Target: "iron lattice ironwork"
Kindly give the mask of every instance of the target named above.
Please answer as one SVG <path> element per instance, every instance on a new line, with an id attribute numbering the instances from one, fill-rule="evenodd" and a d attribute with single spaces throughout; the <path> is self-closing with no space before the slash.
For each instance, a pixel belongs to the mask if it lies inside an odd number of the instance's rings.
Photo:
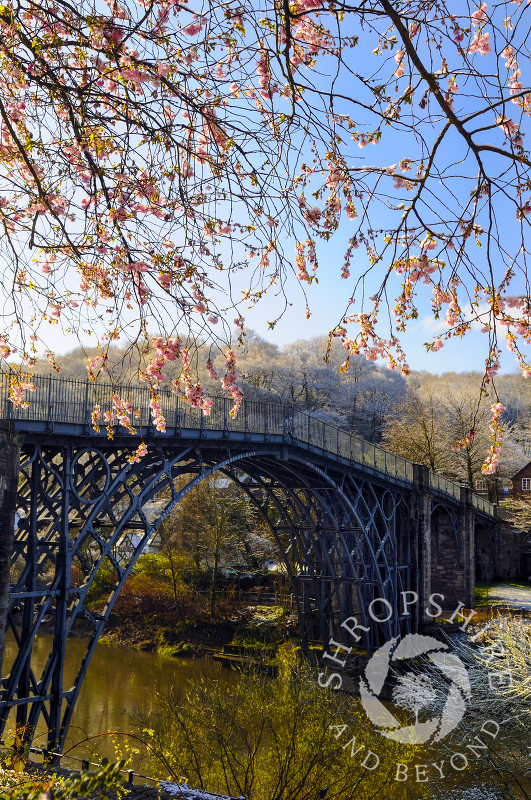
<path id="1" fill-rule="evenodd" d="M 163 435 L 150 428 L 147 394 L 133 396 L 148 454 L 137 463 L 128 461 L 139 440 L 115 427 L 113 442 L 94 432 L 88 423 L 93 402 L 109 407 L 112 388 L 43 378 L 29 408 L 10 413 L 11 432 L 23 432 L 13 570 L 8 623 L 18 648 L 10 673 L 3 680 L 2 725 L 14 717 L 29 742 L 40 720 L 47 729 L 49 750 L 61 750 L 89 661 L 122 586 L 165 517 L 197 483 L 216 472 L 236 482 L 253 502 L 272 531 L 285 564 L 297 606 L 303 647 L 312 641 L 346 640 L 341 622 L 354 615 L 367 630 L 359 646 L 368 651 L 411 627 L 411 618 L 400 605 L 401 592 L 413 590 L 422 558 L 412 516 L 414 465 L 282 404 L 245 403 L 237 419 L 230 417 L 228 400 L 217 399 L 209 418 L 172 398 L 164 398 L 168 432 Z M 64 671 L 70 644 L 80 622 L 90 628 L 86 653 L 73 679 L 66 682 Z M 104 565 L 116 575 L 105 606 L 96 614 L 87 602 Z M 43 670 L 36 670 L 34 654 L 35 638 L 42 629 L 52 630 L 53 638 Z M 378 625 L 366 618 L 370 602 L 382 597 L 393 609 L 391 618 Z M 440 496 L 438 503 L 454 510 L 459 500 L 447 487 L 432 487 Z M 142 389 L 119 390 L 125 396 Z"/>

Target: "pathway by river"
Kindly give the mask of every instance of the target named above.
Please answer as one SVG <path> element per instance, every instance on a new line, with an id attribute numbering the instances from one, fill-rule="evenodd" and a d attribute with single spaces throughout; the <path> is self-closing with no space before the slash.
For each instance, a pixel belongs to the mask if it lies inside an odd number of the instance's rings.
<path id="1" fill-rule="evenodd" d="M 519 609 L 531 610 L 531 584 L 528 586 L 513 584 L 496 584 L 485 589 L 481 601 L 481 605 L 505 606 L 510 608 Z"/>

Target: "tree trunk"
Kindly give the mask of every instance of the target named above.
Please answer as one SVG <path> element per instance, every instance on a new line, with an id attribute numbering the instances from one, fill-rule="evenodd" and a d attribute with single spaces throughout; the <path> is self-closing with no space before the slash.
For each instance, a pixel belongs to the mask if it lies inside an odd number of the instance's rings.
<path id="1" fill-rule="evenodd" d="M 214 549 L 214 565 L 212 568 L 212 578 L 210 582 L 210 600 L 209 604 L 210 610 L 210 616 L 213 616 L 214 612 L 214 605 L 216 601 L 216 584 L 218 579 L 219 563 L 219 555 L 221 540 L 221 533 L 217 510 L 216 508 L 216 541 Z"/>
<path id="2" fill-rule="evenodd" d="M 167 557 L 169 561 L 171 574 L 173 594 L 174 598 L 174 602 L 176 613 L 179 616 L 181 612 L 178 596 L 178 584 L 177 579 L 176 568 L 174 562 L 172 550 L 168 550 Z"/>
<path id="3" fill-rule="evenodd" d="M 7 611 L 9 600 L 9 594 L 10 574 L 17 493 L 20 449 L 17 445 L 8 441 L 7 433 L 1 432 L 2 442 L 0 446 L 0 674 L 2 674 L 2 667 L 7 619 Z"/>
<path id="4" fill-rule="evenodd" d="M 474 474 L 472 466 L 472 460 L 467 450 L 467 463 L 468 483 L 470 488 L 473 489 L 474 485 Z"/>

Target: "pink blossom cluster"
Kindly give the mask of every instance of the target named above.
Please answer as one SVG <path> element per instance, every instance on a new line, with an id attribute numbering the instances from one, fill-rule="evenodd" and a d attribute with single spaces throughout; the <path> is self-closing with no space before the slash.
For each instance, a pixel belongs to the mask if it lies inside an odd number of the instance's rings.
<path id="1" fill-rule="evenodd" d="M 367 360 L 374 361 L 381 357 L 388 358 L 387 368 L 393 371 L 400 365 L 400 373 L 405 376 L 409 374 L 410 370 L 405 354 L 400 345 L 399 341 L 393 336 L 387 341 L 376 334 L 375 328 L 379 303 L 376 300 L 374 318 L 365 313 L 354 314 L 346 318 L 343 322 L 353 322 L 358 324 L 360 328 L 360 335 L 355 339 L 345 337 L 342 342 L 349 352 L 349 356 L 364 353 Z M 394 349 L 396 356 L 391 353 Z"/>
<path id="2" fill-rule="evenodd" d="M 338 188 L 339 185 L 350 184 L 348 173 L 343 169 L 333 164 L 330 164 L 328 174 L 326 180 L 326 185 L 330 190 L 334 190 Z"/>
<path id="3" fill-rule="evenodd" d="M 445 95 L 445 101 L 453 111 L 454 109 L 454 100 L 453 95 L 457 93 L 459 89 L 457 82 L 456 75 L 451 75 L 448 80 L 447 89 Z"/>
<path id="4" fill-rule="evenodd" d="M 492 421 L 489 427 L 490 432 L 489 437 L 493 443 L 490 448 L 485 461 L 481 468 L 483 474 L 491 474 L 495 472 L 499 459 L 501 448 L 501 441 L 503 437 L 503 428 L 500 424 L 500 418 L 506 407 L 499 401 L 490 407 L 492 415 Z"/>
<path id="5" fill-rule="evenodd" d="M 87 358 L 87 364 L 88 376 L 90 381 L 95 381 L 96 379 L 95 371 L 100 369 L 105 372 L 109 371 L 108 370 L 108 354 L 99 354 L 92 357 Z"/>
<path id="6" fill-rule="evenodd" d="M 489 33 L 483 30 L 487 21 L 486 11 L 488 6 L 484 2 L 471 16 L 472 25 L 477 28 L 473 38 L 467 50 L 470 55 L 477 52 L 481 55 L 487 55 L 491 50 Z"/>
<path id="7" fill-rule="evenodd" d="M 173 281 L 173 276 L 171 272 L 164 272 L 160 271 L 158 277 L 158 281 L 160 285 L 164 291 L 169 292 Z"/>
<path id="8" fill-rule="evenodd" d="M 433 341 L 433 342 L 428 345 L 428 349 L 433 352 L 436 352 L 441 349 L 444 345 L 440 337 L 435 337 Z"/>
<path id="9" fill-rule="evenodd" d="M 358 216 L 358 214 L 352 200 L 348 200 L 345 210 L 346 217 L 350 220 L 355 220 Z"/>
<path id="10" fill-rule="evenodd" d="M 298 4 L 301 11 L 313 11 L 322 8 L 326 0 L 298 0 Z"/>
<path id="11" fill-rule="evenodd" d="M 206 415 L 210 414 L 213 403 L 212 399 L 206 395 L 204 387 L 199 383 L 194 383 L 191 376 L 191 366 L 189 349 L 184 348 L 181 355 L 183 369 L 181 373 L 180 380 L 173 381 L 172 386 L 177 396 L 182 397 L 193 407 L 200 407 Z M 180 386 L 182 382 L 184 389 Z"/>
<path id="12" fill-rule="evenodd" d="M 363 149 L 369 144 L 375 145 L 379 143 L 380 138 L 376 133 L 368 134 L 355 132 L 351 135 L 354 140 L 358 142 L 359 148 Z"/>
<path id="13" fill-rule="evenodd" d="M 295 259 L 295 263 L 297 270 L 297 279 L 301 281 L 311 282 L 311 277 L 307 270 L 306 265 L 306 260 L 305 253 L 304 244 L 299 241 L 296 245 L 296 250 L 297 254 Z"/>
<path id="14" fill-rule="evenodd" d="M 213 365 L 213 364 L 210 358 L 206 361 L 206 368 L 209 375 L 216 382 L 219 378 L 219 376 Z"/>
<path id="15" fill-rule="evenodd" d="M 209 148 L 213 148 L 213 156 L 219 162 L 220 158 L 223 159 L 222 153 L 230 147 L 230 140 L 217 118 L 216 111 L 214 107 L 209 107 L 202 110 L 202 115 L 203 119 L 201 131 L 197 138 L 197 145 L 194 155 L 197 161 L 201 163 L 209 160 Z"/>
<path id="16" fill-rule="evenodd" d="M 397 273 L 406 275 L 406 281 L 412 285 L 422 279 L 427 286 L 431 282 L 429 276 L 438 271 L 442 266 L 440 261 L 436 259 L 430 259 L 424 252 L 420 257 L 412 256 L 406 258 L 400 259 L 395 263 L 394 268 Z"/>
<path id="17" fill-rule="evenodd" d="M 29 380 L 21 378 L 17 375 L 13 376 L 10 376 L 9 398 L 13 405 L 14 409 L 29 407 L 29 402 L 26 398 L 26 392 L 32 392 L 36 391 L 35 384 Z"/>
<path id="18" fill-rule="evenodd" d="M 195 281 L 191 286 L 193 299 L 195 302 L 193 308 L 196 312 L 202 315 L 206 314 L 208 310 L 208 304 L 204 293 L 199 285 Z"/>
<path id="19" fill-rule="evenodd" d="M 394 75 L 397 79 L 403 76 L 405 71 L 405 67 L 404 60 L 405 52 L 402 48 L 396 52 L 394 59 L 397 65 Z"/>
<path id="20" fill-rule="evenodd" d="M 481 55 L 485 55 L 491 52 L 490 37 L 489 32 L 485 32 L 478 30 L 474 33 L 474 37 L 468 48 L 468 53 L 472 54 L 477 52 Z"/>
<path id="21" fill-rule="evenodd" d="M 447 291 L 441 288 L 440 284 L 432 286 L 432 292 L 433 296 L 432 305 L 434 311 L 439 312 L 443 304 L 450 303 L 452 300 L 452 295 Z"/>
<path id="22" fill-rule="evenodd" d="M 413 183 L 400 175 L 396 174 L 397 166 L 395 163 L 385 169 L 385 173 L 393 177 L 393 184 L 396 189 L 404 188 L 408 191 L 413 191 L 415 187 Z M 410 171 L 411 167 L 411 159 L 403 159 L 399 162 L 399 166 L 402 172 Z"/>
<path id="23" fill-rule="evenodd" d="M 128 462 L 132 464 L 139 462 L 147 454 L 148 450 L 146 444 L 142 441 L 133 454 L 127 458 Z"/>
<path id="24" fill-rule="evenodd" d="M 525 345 L 531 345 L 531 305 L 528 297 L 524 295 L 520 297 L 514 296 L 496 297 L 494 302 L 489 294 L 489 305 L 491 303 L 499 325 L 503 325 L 509 329 L 506 337 L 508 349 L 512 352 L 517 352 L 516 342 L 516 338 L 510 329 L 514 327 L 516 335 L 523 338 Z M 506 308 L 512 309 L 516 309 L 520 311 L 520 316 L 506 314 Z M 486 333 L 489 332 L 490 328 L 487 324 L 481 331 Z"/>
<path id="25" fill-rule="evenodd" d="M 182 355 L 182 341 L 177 337 L 165 340 L 161 337 L 154 337 L 151 342 L 156 351 L 156 356 L 150 360 L 146 370 L 140 373 L 140 380 L 149 384 L 155 387 L 165 380 L 166 376 L 162 371 L 166 362 L 173 362 Z"/>
<path id="26" fill-rule="evenodd" d="M 487 17 L 486 12 L 488 7 L 487 3 L 483 3 L 471 16 L 471 22 L 474 27 L 483 27 L 487 21 Z"/>
<path id="27" fill-rule="evenodd" d="M 298 199 L 299 207 L 305 220 L 311 225 L 313 226 L 318 224 L 321 217 L 321 209 L 317 206 L 309 206 L 306 199 L 304 195 L 301 195 Z"/>
<path id="28" fill-rule="evenodd" d="M 136 432 L 131 423 L 131 416 L 133 413 L 133 407 L 130 401 L 122 399 L 119 395 L 114 394 L 112 398 L 114 412 L 116 415 L 118 423 L 127 429 L 132 434 L 136 433 Z"/>
<path id="29" fill-rule="evenodd" d="M 222 385 L 228 396 L 232 398 L 234 402 L 234 404 L 229 413 L 233 418 L 237 414 L 243 398 L 243 394 L 237 384 L 238 378 L 236 370 L 236 361 L 234 351 L 230 348 L 227 354 L 227 358 L 225 362 L 226 371 L 222 381 Z"/>
<path id="30" fill-rule="evenodd" d="M 296 256 L 295 263 L 297 270 L 297 279 L 300 281 L 312 282 L 313 278 L 308 271 L 309 266 L 313 273 L 317 268 L 317 259 L 314 242 L 310 239 L 308 239 L 304 242 L 297 242 L 296 247 Z"/>
<path id="31" fill-rule="evenodd" d="M 153 420 L 154 426 L 158 431 L 162 432 L 166 432 L 166 425 L 164 416 L 161 407 L 160 396 L 155 393 L 153 393 L 151 398 L 149 404 L 150 409 Z"/>
<path id="32" fill-rule="evenodd" d="M 101 407 L 98 403 L 93 409 L 91 413 L 91 423 L 93 428 L 96 433 L 100 433 L 100 429 L 99 422 L 101 418 Z"/>
<path id="33" fill-rule="evenodd" d="M 331 46 L 331 38 L 328 32 L 318 22 L 321 10 L 325 4 L 325 0 L 297 0 L 293 5 L 293 15 L 291 19 L 292 52 L 291 59 L 291 66 L 294 71 L 303 65 L 310 67 L 318 53 Z M 280 28 L 279 43 L 282 47 L 286 44 L 286 32 L 284 27 Z M 309 12 L 314 12 L 315 19 L 309 16 Z M 291 90 L 285 95 L 290 96 Z"/>
<path id="34" fill-rule="evenodd" d="M 520 126 L 504 114 L 498 116 L 496 119 L 496 123 L 504 132 L 507 138 L 513 142 L 515 146 L 520 147 L 524 146 L 522 137 L 523 135 L 520 131 Z"/>
<path id="35" fill-rule="evenodd" d="M 189 36 L 194 36 L 200 33 L 203 28 L 207 26 L 207 20 L 206 16 L 202 17 L 202 18 L 197 15 L 194 15 L 193 21 L 186 26 L 182 29 L 182 33 Z"/>
<path id="36" fill-rule="evenodd" d="M 274 93 L 278 93 L 278 87 L 271 82 L 271 76 L 268 53 L 262 48 L 260 51 L 260 56 L 258 60 L 256 69 L 257 73 L 260 77 L 260 87 L 259 94 L 265 99 L 271 99 Z"/>
<path id="37" fill-rule="evenodd" d="M 488 383 L 498 374 L 500 367 L 500 363 L 499 359 L 495 356 L 488 359 L 487 362 L 485 372 L 485 382 Z"/>
<path id="38" fill-rule="evenodd" d="M 521 70 L 515 56 L 515 51 L 512 45 L 507 45 L 500 55 L 506 59 L 505 65 L 510 74 L 508 78 L 507 84 L 509 88 L 509 92 L 513 97 L 512 102 L 518 105 L 525 114 L 531 114 L 531 101 L 528 93 L 524 93 L 523 97 L 514 97 L 523 91 L 523 85 L 521 81 Z"/>
<path id="39" fill-rule="evenodd" d="M 357 236 L 355 235 L 350 239 L 348 247 L 345 254 L 344 262 L 342 266 L 341 273 L 341 277 L 345 279 L 350 276 L 350 268 L 353 256 L 353 251 L 358 250 L 359 244 Z"/>
<path id="40" fill-rule="evenodd" d="M 471 446 L 472 442 L 476 435 L 475 429 L 471 429 L 462 439 L 453 443 L 451 447 L 452 451 L 457 452 L 461 451 L 461 450 Z"/>
<path id="41" fill-rule="evenodd" d="M 449 303 L 448 308 L 444 320 L 445 325 L 450 328 L 459 325 L 461 320 L 461 310 L 456 296 L 454 296 Z"/>

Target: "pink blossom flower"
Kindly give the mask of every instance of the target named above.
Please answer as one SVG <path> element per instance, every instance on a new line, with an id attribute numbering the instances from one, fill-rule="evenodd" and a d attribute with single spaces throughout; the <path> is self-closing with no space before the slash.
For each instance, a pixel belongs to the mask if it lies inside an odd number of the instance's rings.
<path id="1" fill-rule="evenodd" d="M 489 33 L 478 30 L 475 34 L 474 38 L 468 48 L 467 52 L 471 54 L 478 52 L 481 55 L 485 55 L 491 52 L 490 39 Z"/>
<path id="2" fill-rule="evenodd" d="M 142 441 L 141 443 L 133 454 L 133 455 L 127 458 L 128 462 L 132 464 L 140 461 L 148 452 L 146 444 Z"/>

